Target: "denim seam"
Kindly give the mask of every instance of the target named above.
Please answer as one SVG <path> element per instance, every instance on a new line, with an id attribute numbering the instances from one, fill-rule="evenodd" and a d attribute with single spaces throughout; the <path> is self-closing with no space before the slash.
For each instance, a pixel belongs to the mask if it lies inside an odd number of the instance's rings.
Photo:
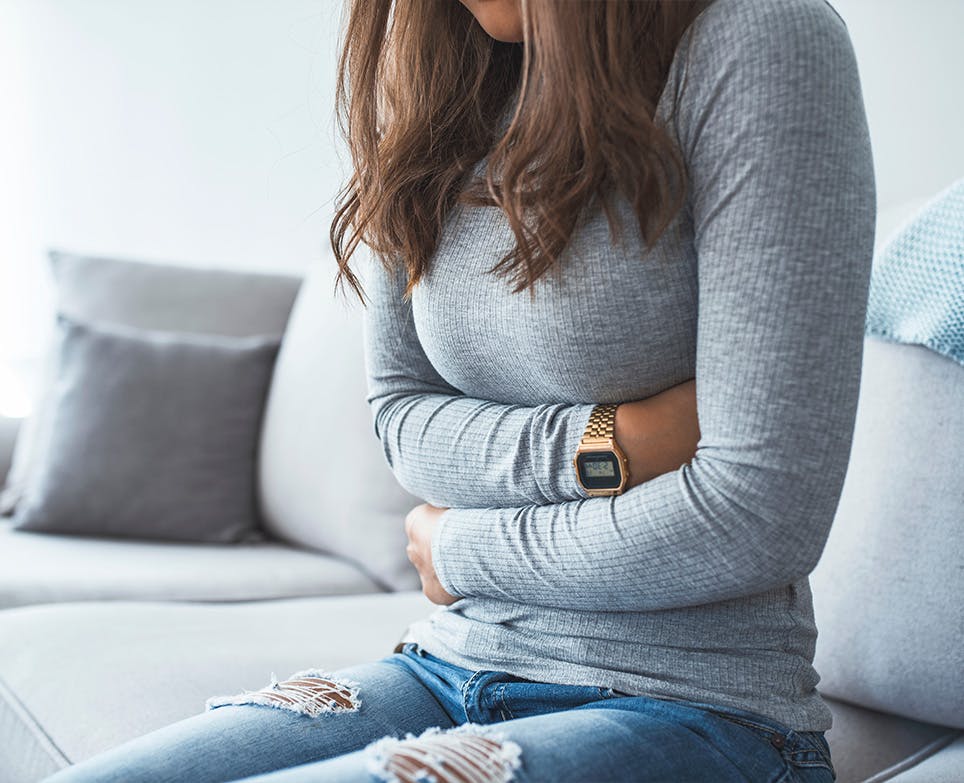
<path id="1" fill-rule="evenodd" d="M 783 737 L 785 742 L 789 740 L 791 730 L 785 731 L 776 727 L 763 724 L 724 712 L 713 710 L 713 714 L 744 726 L 758 730 L 765 733 L 770 737 L 775 736 L 779 736 Z"/>
<path id="2" fill-rule="evenodd" d="M 809 766 L 820 765 L 826 766 L 833 769 L 831 761 L 827 757 L 823 750 L 818 748 L 804 747 L 791 751 L 788 755 L 790 756 L 792 763 Z"/>
<path id="3" fill-rule="evenodd" d="M 821 742 L 817 742 L 812 750 L 818 754 L 818 755 L 824 762 L 834 773 L 836 776 L 836 771 L 833 764 L 829 751 L 825 749 Z"/>
<path id="4" fill-rule="evenodd" d="M 782 775 L 780 777 L 773 781 L 773 783 L 792 783 L 794 775 L 794 770 L 791 764 L 784 758 L 783 759 L 785 768 Z"/>
<path id="5" fill-rule="evenodd" d="M 470 699 L 474 699 L 478 689 L 477 687 L 478 683 L 485 675 L 489 673 L 487 670 L 480 670 L 473 673 L 461 686 L 462 705 L 469 722 L 473 722 L 469 711 L 474 708 L 477 712 L 479 708 L 478 705 L 470 705 Z"/>
<path id="6" fill-rule="evenodd" d="M 816 768 L 831 769 L 821 757 L 808 760 L 788 759 L 789 763 L 795 766 L 799 767 Z"/>
<path id="7" fill-rule="evenodd" d="M 505 698 L 505 693 L 508 683 L 501 683 L 497 692 L 496 699 L 500 712 L 505 719 L 515 719 L 515 716 L 508 704 Z"/>
<path id="8" fill-rule="evenodd" d="M 785 749 L 794 738 L 802 738 L 802 733 L 789 728 L 783 730 L 721 711 L 711 710 L 713 714 L 747 728 L 766 735 L 763 739 L 772 743 L 772 738 L 776 736 L 782 737 L 784 741 L 784 747 L 778 749 L 785 760 L 792 765 L 804 767 L 825 767 L 835 774 L 835 770 L 830 759 L 826 755 L 823 750 L 817 747 L 811 747 L 807 745 L 790 750 Z M 817 758 L 797 758 L 802 754 L 814 754 Z"/>
<path id="9" fill-rule="evenodd" d="M 796 754 L 811 753 L 817 754 L 814 749 L 808 747 L 787 751 L 786 746 L 794 735 L 800 735 L 792 730 L 784 732 L 756 722 L 714 711 L 714 714 L 752 730 L 759 735 L 766 734 L 760 738 L 770 744 L 777 750 L 787 763 L 794 766 L 823 767 L 833 770 L 832 766 L 824 760 L 821 755 L 814 759 L 798 759 Z M 784 739 L 784 744 L 781 748 L 773 745 L 772 739 L 778 736 Z"/>

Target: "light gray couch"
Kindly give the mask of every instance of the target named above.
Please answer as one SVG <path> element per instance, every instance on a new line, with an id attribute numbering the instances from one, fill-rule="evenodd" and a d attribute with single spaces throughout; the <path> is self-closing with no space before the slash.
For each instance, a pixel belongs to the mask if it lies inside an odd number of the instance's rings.
<path id="1" fill-rule="evenodd" d="M 433 610 L 404 561 L 403 513 L 418 501 L 393 484 L 367 417 L 357 309 L 333 303 L 328 268 L 310 270 L 299 292 L 279 356 L 262 432 L 259 490 L 275 541 L 254 545 L 199 545 L 109 541 L 0 529 L 0 783 L 28 783 L 122 741 L 202 710 L 207 696 L 263 687 L 272 672 L 281 677 L 312 665 L 328 669 L 389 654 L 410 622 Z M 925 348 L 866 339 L 861 397 L 851 464 L 831 539 L 812 580 L 820 636 L 816 655 L 822 690 L 835 712 L 829 736 L 840 782 L 894 780 L 907 783 L 964 781 L 964 688 L 962 684 L 962 525 L 951 524 L 947 509 L 961 508 L 964 420 L 964 368 Z M 14 425 L 0 422 L 0 466 L 9 455 Z M 331 443 L 349 444 L 351 468 L 331 458 Z"/>

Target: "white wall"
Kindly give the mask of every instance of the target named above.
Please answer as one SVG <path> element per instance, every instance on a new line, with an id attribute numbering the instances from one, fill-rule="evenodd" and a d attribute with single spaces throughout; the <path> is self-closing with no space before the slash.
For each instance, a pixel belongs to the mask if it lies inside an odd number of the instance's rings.
<path id="1" fill-rule="evenodd" d="M 964 1 L 954 0 L 830 0 L 847 24 L 858 60 L 874 152 L 878 191 L 878 207 L 883 213 L 908 200 L 926 198 L 964 175 L 964 48 L 960 45 L 964 34 Z"/>
<path id="2" fill-rule="evenodd" d="M 0 359 L 34 355 L 51 306 L 45 247 L 231 267 L 299 272 L 324 251 L 334 195 L 342 176 L 335 150 L 332 104 L 340 3 L 333 0 L 0 0 L 0 211 Z"/>
<path id="3" fill-rule="evenodd" d="M 46 246 L 124 256 L 256 269 L 299 270 L 326 251 L 332 199 L 345 171 L 336 154 L 331 108 L 340 4 L 337 0 L 0 0 L 0 358 L 33 357 L 51 305 L 44 255 Z M 860 64 L 877 166 L 880 209 L 929 194 L 964 174 L 964 105 L 959 87 L 964 73 L 964 48 L 958 48 L 964 21 L 963 0 L 833 0 L 850 29 Z"/>

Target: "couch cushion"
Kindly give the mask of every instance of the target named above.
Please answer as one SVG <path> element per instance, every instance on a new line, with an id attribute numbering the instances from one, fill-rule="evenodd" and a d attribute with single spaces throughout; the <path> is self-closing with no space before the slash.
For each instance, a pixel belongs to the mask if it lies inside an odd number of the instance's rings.
<path id="1" fill-rule="evenodd" d="M 0 520 L 0 609 L 39 603 L 126 599 L 197 601 L 235 601 L 282 597 L 377 592 L 381 588 L 345 560 L 293 548 L 277 542 L 242 544 L 203 544 L 136 541 L 98 537 L 84 537 L 15 530 L 9 520 Z"/>
<path id="2" fill-rule="evenodd" d="M 822 692 L 849 702 L 927 722 L 964 728 L 964 645 L 964 566 L 964 373 L 964 367 L 926 347 L 865 338 L 863 371 L 850 461 L 837 513 L 821 560 L 811 577 L 818 634 L 815 662 Z"/>
<path id="3" fill-rule="evenodd" d="M 881 783 L 886 780 L 896 783 L 960 783 L 964 778 L 964 737 L 959 737 L 956 741 L 930 755 L 919 763 L 912 765 L 900 774 L 893 777 L 880 778 L 870 783 Z"/>
<path id="4" fill-rule="evenodd" d="M 255 470 L 261 417 L 279 341 L 277 337 L 186 334 L 83 321 L 58 313 L 58 373 L 47 413 L 54 426 L 48 427 L 12 518 L 17 528 L 49 532 L 111 535 L 145 539 L 227 543 L 263 539 L 255 495 Z"/>
<path id="5" fill-rule="evenodd" d="M 348 288 L 349 300 L 333 295 L 333 263 L 316 263 L 309 269 L 294 306 L 276 363 L 264 415 L 259 463 L 259 490 L 264 528 L 275 537 L 354 560 L 383 585 L 391 589 L 412 589 L 421 584 L 405 552 L 404 517 L 409 510 L 423 501 L 401 489 L 387 463 L 375 433 L 366 397 L 367 389 L 364 361 L 360 303 Z M 363 264 L 358 275 L 363 279 Z"/>
<path id="6" fill-rule="evenodd" d="M 937 725 L 923 723 L 863 708 L 828 698 L 827 702 L 833 712 L 833 726 L 827 734 L 837 778 L 836 783 L 856 783 L 865 781 L 888 770 L 892 771 L 916 764 L 932 755 L 962 734 L 959 730 Z"/>
<path id="7" fill-rule="evenodd" d="M 290 310 L 301 283 L 298 276 L 91 256 L 51 250 L 49 260 L 56 287 L 56 308 L 76 318 L 148 329 L 245 337 L 260 335 L 281 338 Z M 48 334 L 41 337 L 46 349 L 32 412 L 24 421 L 16 440 L 11 468 L 0 498 L 0 514 L 10 515 L 15 509 L 35 455 L 37 438 L 42 438 L 51 389 L 56 374 L 55 323 L 51 316 Z"/>
<path id="8" fill-rule="evenodd" d="M 0 742 L 0 767 L 3 783 L 32 783 L 60 768 L 164 725 L 203 711 L 207 697 L 257 689 L 268 683 L 272 672 L 280 678 L 311 666 L 331 670 L 389 654 L 410 623 L 436 608 L 418 591 L 401 593 L 333 598 L 309 598 L 222 605 L 127 602 L 37 606 L 0 612 L 0 737 L 16 741 Z M 284 570 L 266 568 L 276 579 Z"/>
<path id="9" fill-rule="evenodd" d="M 10 467 L 11 460 L 15 442 L 22 422 L 21 418 L 8 417 L 0 414 L 0 487 L 2 487 Z"/>
<path id="10" fill-rule="evenodd" d="M 80 319 L 105 321 L 139 328 L 234 336 L 268 335 L 281 338 L 301 282 L 299 276 L 181 264 L 140 261 L 75 254 L 51 249 L 49 258 L 57 289 L 57 302 L 59 309 Z"/>

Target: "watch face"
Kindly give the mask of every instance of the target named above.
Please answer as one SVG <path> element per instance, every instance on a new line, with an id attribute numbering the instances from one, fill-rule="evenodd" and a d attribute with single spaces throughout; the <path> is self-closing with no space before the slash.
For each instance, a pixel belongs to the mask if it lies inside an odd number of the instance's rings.
<path id="1" fill-rule="evenodd" d="M 608 451 L 581 453 L 577 455 L 577 468 L 580 480 L 586 489 L 617 489 L 622 482 L 622 476 L 618 459 L 615 453 Z"/>

